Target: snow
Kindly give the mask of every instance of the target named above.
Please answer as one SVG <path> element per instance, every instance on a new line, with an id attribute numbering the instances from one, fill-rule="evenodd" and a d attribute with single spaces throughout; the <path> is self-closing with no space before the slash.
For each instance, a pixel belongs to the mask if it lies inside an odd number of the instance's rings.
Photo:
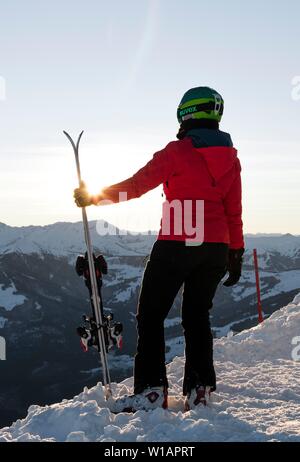
<path id="1" fill-rule="evenodd" d="M 4 284 L 0 284 L 0 307 L 3 307 L 6 311 L 10 311 L 14 308 L 19 305 L 22 305 L 27 298 L 23 295 L 19 294 L 16 294 L 17 289 L 16 288 L 12 281 L 10 287 L 4 288 Z"/>
<path id="2" fill-rule="evenodd" d="M 137 278 L 136 282 L 133 283 L 133 282 L 128 285 L 125 290 L 121 290 L 118 292 L 116 294 L 113 299 L 113 302 L 125 302 L 129 300 L 137 289 L 138 289 L 140 285 L 140 282 Z"/>
<path id="3" fill-rule="evenodd" d="M 215 359 L 218 381 L 218 387 L 209 406 L 183 413 L 183 403 L 181 392 L 184 358 L 176 356 L 168 366 L 168 376 L 170 384 L 169 410 L 157 409 L 150 412 L 139 411 L 134 414 L 123 413 L 116 415 L 110 412 L 111 401 L 105 401 L 103 389 L 101 382 L 91 389 L 86 388 L 77 396 L 72 399 L 48 406 L 31 405 L 25 418 L 17 421 L 10 427 L 0 429 L 0 441 L 94 441 L 103 442 L 126 441 L 148 442 L 243 441 L 285 441 L 292 442 L 300 440 L 300 361 L 292 360 L 292 352 L 295 345 L 294 338 L 300 335 L 300 293 L 287 306 L 276 312 L 262 324 L 231 337 L 215 340 Z M 114 397 L 121 396 L 132 391 L 133 379 L 129 378 L 121 383 L 112 384 Z M 182 341 L 177 346 L 183 347 Z"/>
<path id="4" fill-rule="evenodd" d="M 168 362 L 172 361 L 173 358 L 177 356 L 182 356 L 184 353 L 184 340 L 182 336 L 178 337 L 174 337 L 166 341 L 167 352 L 166 353 L 166 361 Z"/>
<path id="5" fill-rule="evenodd" d="M 215 334 L 218 338 L 226 336 L 224 337 L 226 337 L 232 333 L 232 327 L 245 321 L 252 320 L 258 318 L 258 313 L 257 315 L 253 315 L 242 318 L 243 319 L 236 320 L 225 325 L 221 327 L 214 327 L 212 328 Z"/>
<path id="6" fill-rule="evenodd" d="M 164 327 L 167 328 L 173 327 L 177 325 L 181 324 L 182 321 L 180 317 L 177 317 L 173 318 L 167 318 L 164 322 Z"/>
<path id="7" fill-rule="evenodd" d="M 270 297 L 276 295 L 280 293 L 287 292 L 300 288 L 300 270 L 295 270 L 291 271 L 283 271 L 279 273 L 279 276 L 280 280 L 273 288 L 268 290 L 268 293 L 261 298 L 265 298 L 266 296 Z M 275 273 L 274 276 L 276 277 Z"/>
<path id="8" fill-rule="evenodd" d="M 51 254 L 57 256 L 65 256 L 72 260 L 85 250 L 83 228 L 81 222 L 73 223 L 60 222 L 49 225 L 41 226 L 12 227 L 3 224 L 0 228 L 0 250 L 1 254 L 16 252 L 24 254 L 39 254 L 42 258 L 44 254 Z M 91 237 L 96 249 L 100 249 L 104 254 L 117 256 L 146 255 L 148 254 L 155 239 L 155 235 L 148 236 L 142 235 L 100 235 L 97 230 L 103 229 L 103 220 L 90 222 Z M 109 225 L 107 229 L 114 230 L 115 226 Z"/>
<path id="9" fill-rule="evenodd" d="M 0 316 L 0 329 L 2 329 L 5 325 L 5 324 L 8 320 L 9 319 Z"/>
<path id="10" fill-rule="evenodd" d="M 109 364 L 111 369 L 116 370 L 127 370 L 132 369 L 133 365 L 133 358 L 130 356 L 125 354 L 119 355 L 114 356 L 111 352 L 109 355 Z M 97 374 L 99 376 L 100 371 L 100 367 L 96 367 L 98 368 L 94 368 L 86 370 L 80 371 L 82 374 L 95 375 Z"/>
<path id="11" fill-rule="evenodd" d="M 260 277 L 261 298 L 264 299 L 275 296 L 284 292 L 300 289 L 300 270 L 292 270 L 288 271 L 273 272 L 269 271 L 260 271 L 259 275 Z M 254 271 L 250 271 L 244 270 L 239 285 L 233 287 L 232 290 L 233 300 L 239 301 L 256 293 L 255 279 L 255 275 Z M 268 283 L 268 278 L 272 281 L 270 286 Z M 245 283 L 252 285 L 249 287 L 245 287 Z"/>
<path id="12" fill-rule="evenodd" d="M 274 361 L 283 359 L 288 361 L 292 359 L 292 339 L 300 335 L 300 301 L 295 304 L 295 298 L 292 303 L 281 309 L 273 313 L 265 322 L 260 324 L 249 330 L 245 330 L 230 338 L 226 338 L 218 339 L 215 344 L 215 353 L 217 358 L 222 361 L 234 360 L 234 362 L 252 364 L 253 362 Z"/>
<path id="13" fill-rule="evenodd" d="M 137 290 L 140 286 L 140 282 L 144 268 L 132 266 L 125 264 L 119 265 L 121 264 L 111 263 L 108 257 L 109 271 L 115 270 L 114 277 L 112 280 L 106 282 L 106 287 L 114 287 L 114 294 L 113 302 L 123 302 L 128 301 Z M 126 282 L 126 289 L 123 288 Z M 118 288 L 119 285 L 122 288 Z"/>
<path id="14" fill-rule="evenodd" d="M 294 305 L 300 304 L 300 293 L 298 294 L 297 294 L 294 298 L 292 302 L 292 304 L 296 304 Z"/>
<path id="15" fill-rule="evenodd" d="M 85 249 L 83 231 L 81 222 L 71 223 L 63 222 L 59 222 L 50 225 L 40 226 L 13 227 L 3 224 L 0 227 L 0 250 L 1 254 L 16 252 L 27 254 L 38 254 L 42 257 L 45 254 L 49 253 L 56 256 L 65 256 L 72 260 Z M 148 255 L 156 238 L 156 232 L 149 235 L 146 233 L 142 233 L 134 235 L 124 231 L 122 235 L 115 235 L 115 227 L 110 224 L 105 225 L 106 221 L 101 220 L 90 222 L 91 237 L 96 249 L 100 249 L 105 255 L 126 256 Z M 259 253 L 260 266 L 263 268 L 266 264 L 265 257 L 261 259 L 262 254 L 274 253 L 278 252 L 282 255 L 292 257 L 299 253 L 300 245 L 300 236 L 287 235 L 245 235 L 247 254 L 250 255 L 253 248 L 257 248 Z M 101 231 L 104 229 L 111 231 L 111 235 L 101 235 Z"/>
<path id="16" fill-rule="evenodd" d="M 294 256 L 295 252 L 299 251 L 300 243 L 300 236 L 298 235 L 285 234 L 276 236 L 270 235 L 246 235 L 246 246 L 247 250 L 251 251 L 255 248 L 259 249 L 260 252 L 267 252 L 271 251 L 276 252 L 289 256 Z"/>

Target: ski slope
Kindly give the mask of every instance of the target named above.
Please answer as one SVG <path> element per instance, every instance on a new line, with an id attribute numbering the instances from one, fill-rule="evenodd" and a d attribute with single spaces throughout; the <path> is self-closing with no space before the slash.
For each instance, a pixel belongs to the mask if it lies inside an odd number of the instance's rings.
<path id="1" fill-rule="evenodd" d="M 290 304 L 275 313 L 261 325 L 232 337 L 216 340 L 215 347 L 216 366 L 219 384 L 210 406 L 185 413 L 182 412 L 181 390 L 183 369 L 183 357 L 176 357 L 168 366 L 170 385 L 170 410 L 158 409 L 151 412 L 139 411 L 133 415 L 123 413 L 116 416 L 109 411 L 110 403 L 105 401 L 101 383 L 90 389 L 86 389 L 79 395 L 70 400 L 64 400 L 60 403 L 43 407 L 32 404 L 25 419 L 16 421 L 12 426 L 0 429 L 0 441 L 96 441 L 103 442 L 126 441 L 148 442 L 241 441 L 300 441 L 300 347 L 300 307 L 300 293 Z M 113 384 L 114 396 L 120 396 L 131 391 L 133 382 L 130 378 L 118 384 Z"/>

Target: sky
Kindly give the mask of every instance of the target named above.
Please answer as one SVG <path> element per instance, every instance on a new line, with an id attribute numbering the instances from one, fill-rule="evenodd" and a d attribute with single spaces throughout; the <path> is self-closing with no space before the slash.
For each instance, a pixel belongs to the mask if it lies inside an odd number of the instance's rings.
<path id="1" fill-rule="evenodd" d="M 72 193 L 77 182 L 73 151 L 61 131 L 66 130 L 75 136 L 85 129 L 80 152 L 83 176 L 91 190 L 98 191 L 103 187 L 131 176 L 170 141 L 175 139 L 178 128 L 176 110 L 183 93 L 191 87 L 205 85 L 213 87 L 224 96 L 225 108 L 221 129 L 230 132 L 242 164 L 243 196 L 243 218 L 246 232 L 300 233 L 300 31 L 299 27 L 300 5 L 298 0 L 245 2 L 236 0 L 205 2 L 197 0 L 117 0 L 110 2 L 99 0 L 51 0 L 11 0 L 0 5 L 0 221 L 12 225 L 42 225 L 59 221 L 79 221 L 82 215 L 73 202 Z M 90 219 L 105 219 L 124 228 L 139 230 L 158 229 L 163 198 L 160 187 L 140 198 L 123 204 L 89 209 Z"/>

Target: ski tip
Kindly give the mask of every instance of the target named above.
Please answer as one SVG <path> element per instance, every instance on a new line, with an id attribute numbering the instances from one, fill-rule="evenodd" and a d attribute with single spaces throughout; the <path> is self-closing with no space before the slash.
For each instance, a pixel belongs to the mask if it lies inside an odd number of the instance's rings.
<path id="1" fill-rule="evenodd" d="M 63 134 L 67 137 L 69 141 L 73 144 L 73 141 L 70 135 L 67 131 L 63 130 Z"/>
<path id="2" fill-rule="evenodd" d="M 63 130 L 62 133 L 68 137 L 70 137 L 70 134 L 65 130 Z M 79 134 L 78 140 L 79 139 L 80 139 L 84 132 L 84 130 L 82 130 Z"/>
<path id="3" fill-rule="evenodd" d="M 84 130 L 82 130 L 79 135 L 78 137 L 77 144 L 77 148 L 78 148 L 81 138 L 84 132 Z"/>
<path id="4" fill-rule="evenodd" d="M 68 139 L 71 143 L 75 151 L 76 148 L 78 151 L 80 141 L 82 136 L 84 132 L 84 130 L 81 131 L 78 137 L 76 144 L 75 143 L 75 142 L 71 136 L 67 131 L 63 130 L 63 133 Z"/>

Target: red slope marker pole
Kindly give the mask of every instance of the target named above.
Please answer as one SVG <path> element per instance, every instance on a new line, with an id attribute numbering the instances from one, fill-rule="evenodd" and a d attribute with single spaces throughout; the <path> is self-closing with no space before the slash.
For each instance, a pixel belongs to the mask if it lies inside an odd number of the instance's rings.
<path id="1" fill-rule="evenodd" d="M 257 250 L 255 249 L 253 249 L 253 253 L 255 272 L 256 284 L 257 298 L 258 318 L 259 323 L 261 323 L 264 321 L 262 308 L 260 290 L 259 271 L 258 267 Z"/>

